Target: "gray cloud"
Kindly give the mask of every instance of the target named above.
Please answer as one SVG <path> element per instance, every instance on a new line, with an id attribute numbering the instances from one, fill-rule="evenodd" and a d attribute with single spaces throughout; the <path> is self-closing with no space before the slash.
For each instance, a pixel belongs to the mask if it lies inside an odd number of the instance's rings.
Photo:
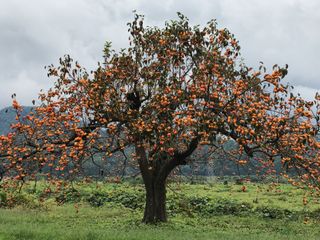
<path id="1" fill-rule="evenodd" d="M 220 27 L 227 27 L 236 35 L 242 47 L 242 55 L 248 65 L 256 67 L 261 60 L 270 68 L 275 62 L 281 65 L 289 63 L 289 75 L 285 80 L 296 86 L 296 91 L 309 98 L 320 88 L 319 63 L 320 46 L 318 25 L 320 21 L 320 2 L 316 0 L 284 0 L 280 1 L 272 0 L 267 1 L 249 0 L 172 0 L 155 1 L 139 0 L 58 0 L 52 1 L 31 0 L 27 1 L 15 0 L 8 1 L 0 0 L 0 84 L 0 107 L 9 105 L 11 101 L 10 96 L 13 92 L 17 93 L 18 100 L 25 104 L 30 104 L 41 88 L 47 89 L 52 85 L 52 81 L 46 77 L 44 66 L 53 63 L 57 63 L 59 57 L 69 54 L 89 69 L 93 69 L 97 62 L 101 60 L 103 44 L 107 40 L 111 40 L 116 49 L 127 47 L 127 22 L 132 20 L 132 10 L 136 9 L 140 13 L 145 14 L 147 24 L 162 26 L 165 21 L 176 17 L 176 12 L 180 11 L 190 18 L 191 23 L 204 25 L 209 19 L 216 18 Z"/>

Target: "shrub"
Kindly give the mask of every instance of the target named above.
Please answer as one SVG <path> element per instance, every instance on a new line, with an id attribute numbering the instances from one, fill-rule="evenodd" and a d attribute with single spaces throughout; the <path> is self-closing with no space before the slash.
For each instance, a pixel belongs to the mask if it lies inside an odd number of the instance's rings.
<path id="1" fill-rule="evenodd" d="M 222 198 L 223 199 L 219 199 L 210 207 L 209 212 L 212 213 L 219 215 L 241 215 L 249 213 L 253 211 L 253 207 L 250 203 L 244 202 L 240 202 L 233 200 L 226 199 Z"/>
<path id="2" fill-rule="evenodd" d="M 189 199 L 188 198 L 188 202 L 190 207 L 190 211 L 196 213 L 209 216 L 210 215 L 240 215 L 251 212 L 253 211 L 253 207 L 251 204 L 244 202 L 239 202 L 222 198 L 215 201 L 207 197 L 193 197 Z"/>
<path id="3" fill-rule="evenodd" d="M 134 193 L 122 191 L 120 192 L 118 192 L 112 195 L 111 200 L 112 198 L 112 202 L 119 203 L 123 205 L 125 207 L 133 209 L 139 209 L 143 208 L 145 199 L 144 198 L 144 194 L 138 193 Z"/>
<path id="4" fill-rule="evenodd" d="M 206 213 L 210 204 L 210 199 L 206 197 L 193 197 L 189 199 L 188 200 L 191 210 L 198 213 Z"/>
<path id="5" fill-rule="evenodd" d="M 105 193 L 97 192 L 93 193 L 89 195 L 90 196 L 86 198 L 86 200 L 91 206 L 98 207 L 103 206 L 106 202 L 110 202 L 118 204 L 120 204 L 125 207 L 133 209 L 141 209 L 144 205 L 144 195 L 138 192 L 139 193 L 134 193 L 122 191 L 118 192 Z"/>
<path id="6" fill-rule="evenodd" d="M 170 196 L 167 200 L 166 204 L 167 212 L 172 215 L 174 215 L 180 213 L 190 213 L 190 209 L 188 199 L 187 199 L 183 196 L 179 196 L 173 195 L 175 196 Z"/>
<path id="7" fill-rule="evenodd" d="M 107 202 L 110 202 L 111 200 L 108 194 L 106 193 L 99 192 L 95 192 L 91 194 L 86 199 L 86 200 L 91 206 L 96 207 L 100 207 L 104 205 L 106 201 Z"/>
<path id="8" fill-rule="evenodd" d="M 80 201 L 81 199 L 81 195 L 79 191 L 75 189 L 68 189 L 66 190 L 60 194 L 55 198 L 56 202 L 60 204 L 67 203 L 76 203 Z"/>
<path id="9" fill-rule="evenodd" d="M 282 209 L 270 207 L 262 206 L 263 207 L 258 207 L 256 210 L 257 213 L 261 215 L 265 218 L 278 219 L 286 218 L 293 219 L 297 217 L 297 214 L 287 209 Z"/>
<path id="10" fill-rule="evenodd" d="M 5 207 L 7 204 L 7 196 L 5 192 L 0 192 L 0 207 Z"/>
<path id="11" fill-rule="evenodd" d="M 310 216 L 311 217 L 317 219 L 319 219 L 320 221 L 320 208 L 317 209 L 313 211 L 309 214 Z"/>
<path id="12" fill-rule="evenodd" d="M 18 193 L 14 195 L 8 195 L 7 193 L 1 192 L 0 193 L 0 207 L 6 207 L 11 208 L 17 206 L 21 206 L 30 209 L 35 209 L 41 207 L 40 203 L 39 202 L 35 196 L 24 193 Z"/>

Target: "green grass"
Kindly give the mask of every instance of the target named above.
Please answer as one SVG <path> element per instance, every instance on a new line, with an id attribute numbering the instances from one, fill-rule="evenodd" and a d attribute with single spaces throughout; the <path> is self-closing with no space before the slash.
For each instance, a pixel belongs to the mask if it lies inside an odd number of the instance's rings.
<path id="1" fill-rule="evenodd" d="M 310 222 L 306 225 L 301 221 L 267 220 L 258 217 L 214 216 L 207 218 L 197 218 L 178 216 L 171 217 L 168 223 L 155 226 L 146 226 L 140 223 L 141 212 L 130 211 L 129 209 L 106 206 L 101 208 L 94 208 L 87 206 L 81 206 L 78 213 L 72 204 L 58 207 L 54 207 L 48 211 L 32 210 L 17 208 L 9 210 L 0 209 L 0 239 L 112 239 L 303 239 L 320 239 L 319 222 Z"/>
<path id="2" fill-rule="evenodd" d="M 40 239 L 145 239 L 178 239 L 260 239 L 320 239 L 319 218 L 310 218 L 305 224 L 303 215 L 296 220 L 265 218 L 257 214 L 248 213 L 240 216 L 230 215 L 218 215 L 202 216 L 198 214 L 189 215 L 185 213 L 170 214 L 168 223 L 151 226 L 141 224 L 142 209 L 130 209 L 114 203 L 106 203 L 103 207 L 95 208 L 83 201 L 77 204 L 69 203 L 60 206 L 56 205 L 53 199 L 49 199 L 38 208 L 30 209 L 28 205 L 22 205 L 9 209 L 0 209 L 0 239 Z M 217 183 L 211 185 L 170 184 L 168 191 L 168 199 L 183 199 L 187 197 L 208 197 L 214 201 L 221 198 L 226 198 L 241 202 L 246 202 L 258 207 L 264 206 L 303 211 L 312 211 L 320 208 L 316 198 L 309 198 L 310 203 L 305 207 L 302 203 L 302 198 L 305 194 L 303 190 L 298 190 L 289 185 L 280 185 L 271 190 L 269 185 L 247 183 L 247 192 L 241 192 L 241 185 L 225 185 Z M 143 194 L 143 189 L 141 185 L 119 184 L 101 184 L 77 185 L 83 195 L 96 191 L 113 193 L 123 191 Z"/>

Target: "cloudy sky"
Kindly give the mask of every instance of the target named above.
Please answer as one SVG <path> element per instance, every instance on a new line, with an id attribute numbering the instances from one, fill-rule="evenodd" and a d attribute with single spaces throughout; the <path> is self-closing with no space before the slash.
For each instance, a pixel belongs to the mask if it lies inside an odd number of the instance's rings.
<path id="1" fill-rule="evenodd" d="M 320 90 L 320 0 L 176 0 L 80 0 L 0 0 L 0 108 L 11 104 L 11 94 L 16 92 L 18 101 L 25 105 L 30 105 L 32 100 L 37 98 L 37 94 L 40 89 L 47 89 L 52 85 L 52 81 L 46 77 L 45 65 L 57 64 L 59 58 L 65 54 L 69 54 L 89 70 L 94 69 L 97 62 L 101 61 L 103 45 L 106 40 L 112 41 L 115 49 L 128 47 L 128 36 L 126 23 L 133 19 L 133 10 L 145 15 L 147 25 L 163 26 L 164 21 L 176 18 L 176 11 L 182 12 L 189 18 L 192 24 L 198 24 L 203 25 L 211 19 L 217 19 L 220 28 L 226 27 L 232 31 L 240 42 L 242 49 L 242 56 L 247 64 L 254 67 L 258 66 L 259 61 L 263 61 L 269 69 L 275 63 L 282 65 L 289 64 L 289 74 L 285 80 L 296 87 L 296 91 L 309 98 Z"/>

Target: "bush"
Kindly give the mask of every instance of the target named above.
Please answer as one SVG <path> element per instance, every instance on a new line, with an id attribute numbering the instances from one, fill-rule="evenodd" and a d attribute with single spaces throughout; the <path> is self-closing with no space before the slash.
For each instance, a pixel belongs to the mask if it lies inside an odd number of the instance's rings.
<path id="1" fill-rule="evenodd" d="M 251 204 L 244 202 L 238 202 L 233 200 L 223 199 L 219 199 L 215 201 L 207 197 L 193 197 L 189 199 L 188 198 L 189 207 L 190 211 L 198 214 L 210 216 L 211 215 L 240 215 L 248 213 L 253 211 L 253 207 Z"/>
<path id="2" fill-rule="evenodd" d="M 210 208 L 210 199 L 206 197 L 193 197 L 189 199 L 188 198 L 188 202 L 190 207 L 192 211 L 199 213 L 206 213 L 208 209 L 209 206 Z"/>
<path id="3" fill-rule="evenodd" d="M 114 194 L 113 194 L 111 198 L 113 202 L 122 204 L 125 207 L 133 209 L 139 209 L 143 208 L 145 200 L 144 198 L 144 194 L 138 193 L 134 193 L 122 191 Z"/>
<path id="4" fill-rule="evenodd" d="M 6 193 L 2 192 L 0 192 L 0 207 L 5 207 L 7 204 L 7 197 Z"/>
<path id="5" fill-rule="evenodd" d="M 11 196 L 4 192 L 0 192 L 0 207 L 6 207 L 11 208 L 17 206 L 21 206 L 30 209 L 35 209 L 41 207 L 40 203 L 39 202 L 35 196 L 24 193 L 18 193 L 14 195 Z"/>
<path id="6" fill-rule="evenodd" d="M 86 199 L 86 200 L 91 206 L 96 207 L 100 207 L 104 205 L 106 201 L 107 202 L 110 202 L 111 200 L 108 194 L 107 193 L 95 192 L 91 194 Z"/>
<path id="7" fill-rule="evenodd" d="M 114 192 L 108 193 L 95 192 L 85 199 L 91 206 L 95 207 L 99 207 L 103 206 L 106 202 L 110 202 L 118 204 L 120 204 L 125 207 L 133 209 L 141 209 L 143 208 L 145 199 L 144 200 L 144 195 L 140 193 L 134 193 L 122 191 L 118 192 Z"/>
<path id="8" fill-rule="evenodd" d="M 174 195 L 169 197 L 166 202 L 166 206 L 168 214 L 174 215 L 180 213 L 188 213 L 190 212 L 189 208 L 190 208 L 188 204 L 189 204 L 188 199 L 184 198 L 186 197 Z"/>
<path id="9" fill-rule="evenodd" d="M 318 209 L 317 209 L 313 211 L 309 214 L 310 217 L 320 220 L 320 208 Z"/>
<path id="10" fill-rule="evenodd" d="M 278 219 L 287 218 L 291 219 L 295 219 L 297 216 L 297 214 L 287 209 L 282 209 L 269 207 L 263 206 L 262 207 L 258 207 L 256 210 L 257 213 L 261 215 L 265 218 Z"/>
<path id="11" fill-rule="evenodd" d="M 75 189 L 67 189 L 67 190 L 58 195 L 55 199 L 59 204 L 68 203 L 75 203 L 80 202 L 81 198 L 81 196 L 80 192 Z"/>
<path id="12" fill-rule="evenodd" d="M 208 210 L 209 213 L 212 213 L 218 215 L 242 215 L 247 214 L 253 211 L 253 207 L 250 203 L 244 202 L 240 202 L 233 200 L 226 199 L 222 198 L 224 199 L 219 199 L 214 203 L 212 204 Z"/>

